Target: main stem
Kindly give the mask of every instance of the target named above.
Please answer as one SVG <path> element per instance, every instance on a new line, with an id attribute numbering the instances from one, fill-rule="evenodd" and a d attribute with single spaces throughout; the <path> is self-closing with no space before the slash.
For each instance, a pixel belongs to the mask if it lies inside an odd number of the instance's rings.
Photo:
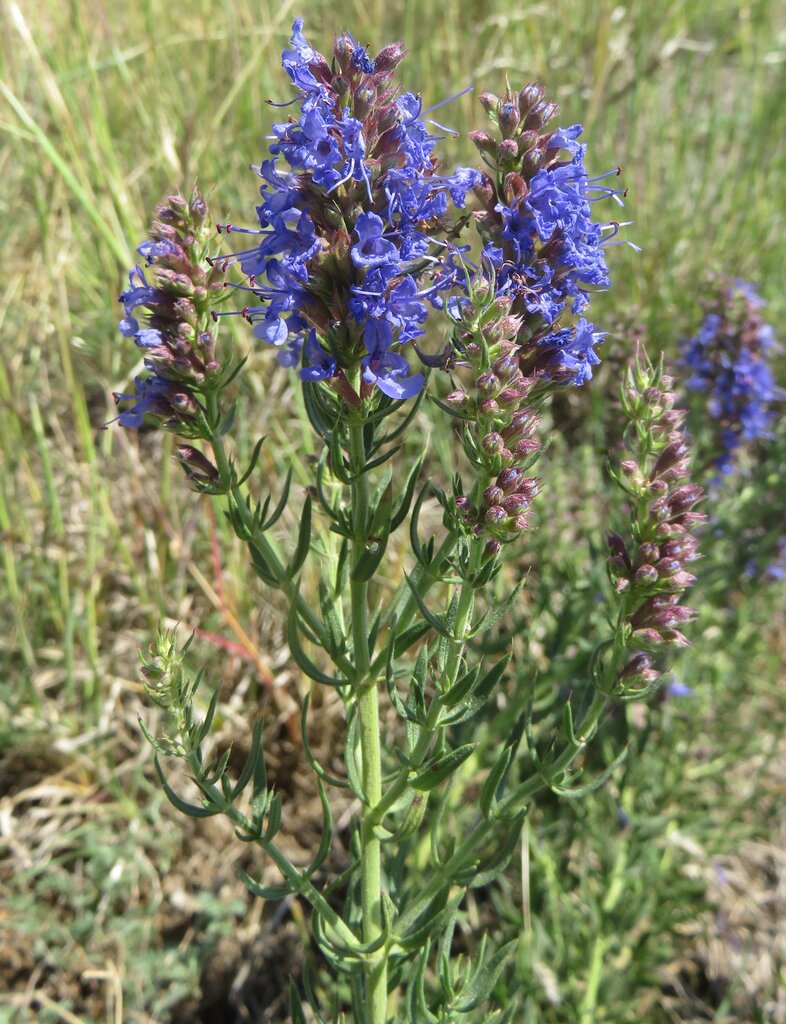
<path id="1" fill-rule="evenodd" d="M 355 688 L 360 735 L 362 775 L 365 800 L 361 812 L 361 892 L 363 937 L 366 944 L 377 942 L 382 934 L 382 899 L 381 844 L 375 833 L 374 812 L 382 797 L 382 784 L 379 711 L 377 683 L 370 664 L 368 608 L 368 582 L 351 579 L 351 615 L 355 670 Z M 350 463 L 352 470 L 353 565 L 357 564 L 368 543 L 369 509 L 369 483 L 365 468 L 366 463 L 362 420 L 350 425 Z M 369 956 L 365 967 L 366 1024 L 385 1024 L 387 1016 L 387 952 L 384 947 Z"/>

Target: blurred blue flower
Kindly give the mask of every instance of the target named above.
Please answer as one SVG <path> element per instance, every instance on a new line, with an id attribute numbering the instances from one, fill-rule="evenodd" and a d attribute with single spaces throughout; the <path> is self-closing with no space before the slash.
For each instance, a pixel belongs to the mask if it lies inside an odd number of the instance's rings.
<path id="1" fill-rule="evenodd" d="M 716 428 L 717 451 L 716 464 L 723 474 L 734 470 L 736 452 L 744 443 L 767 437 L 774 414 L 771 403 L 783 397 L 783 392 L 776 385 L 768 360 L 769 355 L 778 349 L 771 326 L 764 321 L 759 311 L 764 303 L 751 284 L 738 279 L 723 282 L 697 334 L 683 343 L 682 363 L 692 373 L 685 384 L 690 390 L 707 393 L 707 411 Z"/>

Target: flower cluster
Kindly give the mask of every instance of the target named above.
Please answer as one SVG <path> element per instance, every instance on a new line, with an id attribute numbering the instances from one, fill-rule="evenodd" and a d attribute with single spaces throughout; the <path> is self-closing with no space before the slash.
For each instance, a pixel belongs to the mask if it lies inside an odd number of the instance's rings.
<path id="1" fill-rule="evenodd" d="M 188 201 L 176 194 L 156 208 L 148 239 L 137 250 L 145 262 L 145 268 L 137 264 L 129 275 L 129 288 L 120 295 L 125 314 L 118 324 L 121 336 L 132 339 L 142 351 L 147 375 L 135 378 L 136 392 L 128 394 L 115 393 L 115 401 L 124 405 L 118 417 L 121 426 L 136 428 L 140 427 L 146 415 L 163 426 L 187 434 L 194 430 L 199 404 L 199 395 L 218 381 L 222 368 L 216 356 L 215 328 L 210 315 L 224 290 L 223 273 L 219 268 L 207 268 L 203 265 L 208 240 L 211 234 L 206 203 L 196 190 Z"/>
<path id="2" fill-rule="evenodd" d="M 684 429 L 685 412 L 674 408 L 673 380 L 644 360 L 638 360 L 627 373 L 622 392 L 623 408 L 627 419 L 626 444 L 631 457 L 622 461 L 616 480 L 630 495 L 632 506 L 630 542 L 615 533 L 609 534 L 609 574 L 620 602 L 624 647 L 638 649 L 619 673 L 618 682 L 625 689 L 651 685 L 660 677 L 660 671 L 653 663 L 652 654 L 663 649 L 685 647 L 688 641 L 680 630 L 696 613 L 680 603 L 683 594 L 696 580 L 686 567 L 700 557 L 694 531 L 707 517 L 694 509 L 703 496 L 702 487 L 690 482 L 691 460 Z"/>
<path id="3" fill-rule="evenodd" d="M 724 474 L 733 471 L 737 450 L 747 442 L 766 436 L 773 417 L 771 404 L 783 395 L 775 384 L 767 359 L 778 347 L 771 326 L 765 322 L 761 314 L 762 300 L 751 285 L 738 279 L 722 281 L 708 304 L 705 318 L 698 333 L 683 344 L 682 361 L 691 374 L 686 383 L 689 389 L 708 394 L 707 409 L 715 432 L 716 465 Z"/>
<path id="4" fill-rule="evenodd" d="M 400 43 L 387 46 L 372 59 L 346 32 L 335 40 L 331 64 L 303 36 L 303 19 L 297 18 L 281 63 L 298 92 L 299 116 L 273 126 L 269 158 L 259 165 L 261 203 L 257 208 L 259 229 L 224 228 L 227 232 L 241 230 L 260 237 L 259 243 L 222 261 L 239 263 L 248 280 L 247 287 L 263 304 L 244 308 L 257 337 L 282 349 L 278 359 L 286 365 L 302 364 L 302 378 L 331 382 L 336 389 L 347 389 L 342 379 L 360 369 L 367 393 L 375 387 L 393 399 L 405 399 L 417 393 L 425 383 L 422 374 L 412 374 L 400 347 L 422 334 L 429 307 L 452 284 L 452 275 L 438 272 L 450 227 L 445 219 L 451 204 L 463 208 L 467 192 L 481 181 L 480 172 L 461 168 L 449 176 L 438 175 L 433 151 L 437 140 L 429 131 L 418 96 L 395 89 L 394 74 L 405 53 Z"/>
<path id="5" fill-rule="evenodd" d="M 486 131 L 469 133 L 491 169 L 475 192 L 482 206 L 476 218 L 483 241 L 483 273 L 494 270 L 497 294 L 509 297 L 512 313 L 520 318 L 516 336 L 522 368 L 528 377 L 581 385 L 592 377 L 592 367 L 600 361 L 594 348 L 605 336 L 582 316 L 575 325 L 561 328 L 558 323 L 569 302 L 571 314 L 585 311 L 593 291 L 610 285 L 604 247 L 614 239 L 621 225 L 615 221 L 604 223 L 593 220 L 593 201 L 610 198 L 621 204 L 624 191 L 599 183 L 610 175 L 619 175 L 619 168 L 597 178 L 589 178 L 584 163 L 586 145 L 579 143 L 581 124 L 549 131 L 548 126 L 558 108 L 547 100 L 541 87 L 530 83 L 516 95 L 509 90 L 501 98 L 485 92 L 480 99 L 502 138 L 496 140 Z"/>

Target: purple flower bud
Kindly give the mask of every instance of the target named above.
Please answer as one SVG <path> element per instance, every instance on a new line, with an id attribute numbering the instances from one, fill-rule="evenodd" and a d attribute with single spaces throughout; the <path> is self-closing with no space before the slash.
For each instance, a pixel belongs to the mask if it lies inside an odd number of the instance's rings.
<path id="1" fill-rule="evenodd" d="M 491 506 L 486 511 L 484 517 L 486 523 L 490 525 L 496 525 L 507 520 L 507 515 L 504 509 L 498 506 Z"/>
<path id="2" fill-rule="evenodd" d="M 669 503 L 673 512 L 680 512 L 689 508 L 703 497 L 703 492 L 700 486 L 693 484 L 688 484 L 677 488 L 671 494 L 669 498 Z"/>
<path id="3" fill-rule="evenodd" d="M 486 417 L 495 416 L 500 411 L 500 407 L 497 401 L 492 397 L 481 402 L 478 407 L 479 412 Z"/>
<path id="4" fill-rule="evenodd" d="M 668 629 L 663 631 L 663 641 L 667 647 L 675 649 L 683 649 L 689 647 L 690 643 L 683 633 L 677 630 Z"/>
<path id="5" fill-rule="evenodd" d="M 667 445 L 659 457 L 651 473 L 651 477 L 654 478 L 682 462 L 689 451 L 687 444 L 681 441 L 674 441 Z"/>
<path id="6" fill-rule="evenodd" d="M 377 53 L 373 61 L 377 73 L 391 74 L 396 69 L 406 55 L 406 50 L 402 42 L 396 42 L 387 45 Z"/>
<path id="7" fill-rule="evenodd" d="M 497 377 L 502 381 L 507 382 L 518 373 L 518 361 L 513 354 L 508 353 L 495 361 L 492 368 Z"/>
<path id="8" fill-rule="evenodd" d="M 653 564 L 662 556 L 658 545 L 650 541 L 642 543 L 639 547 L 637 554 L 636 562 L 637 566 L 645 564 Z"/>
<path id="9" fill-rule="evenodd" d="M 544 128 L 557 114 L 559 109 L 556 104 L 542 101 L 536 104 L 528 113 L 524 121 L 524 128 L 530 130 Z"/>
<path id="10" fill-rule="evenodd" d="M 472 522 L 476 517 L 475 510 L 469 498 L 464 495 L 459 495 L 454 498 L 454 503 L 457 511 L 466 522 Z"/>
<path id="11" fill-rule="evenodd" d="M 458 408 L 462 407 L 468 403 L 468 395 L 464 392 L 460 390 L 454 390 L 447 395 L 444 400 L 447 404 L 452 405 Z"/>
<path id="12" fill-rule="evenodd" d="M 658 630 L 651 628 L 634 629 L 631 640 L 634 645 L 639 646 L 647 650 L 653 650 L 663 646 L 663 638 Z"/>
<path id="13" fill-rule="evenodd" d="M 529 438 L 524 438 L 516 442 L 514 449 L 516 456 L 523 459 L 538 451 L 541 447 L 541 443 L 535 439 Z"/>
<path id="14" fill-rule="evenodd" d="M 533 82 L 522 88 L 518 95 L 518 102 L 521 119 L 524 118 L 531 108 L 542 101 L 544 94 L 543 88 L 538 84 Z"/>
<path id="15" fill-rule="evenodd" d="M 510 99 L 506 96 L 499 104 L 498 113 L 498 123 L 504 139 L 510 138 L 519 124 L 519 117 L 518 106 Z"/>
<path id="16" fill-rule="evenodd" d="M 697 581 L 695 576 L 683 570 L 679 570 L 670 577 L 670 586 L 674 588 L 678 588 L 680 592 L 692 586 Z"/>
<path id="17" fill-rule="evenodd" d="M 483 451 L 488 455 L 492 456 L 501 454 L 505 447 L 503 438 L 498 432 L 490 432 L 482 438 L 480 444 Z"/>
<path id="18" fill-rule="evenodd" d="M 681 537 L 668 540 L 661 548 L 661 554 L 663 558 L 670 558 L 679 559 L 682 564 L 695 560 L 699 557 L 697 550 L 697 540 L 688 534 Z"/>
<path id="19" fill-rule="evenodd" d="M 519 150 L 517 141 L 513 138 L 504 139 L 497 147 L 497 159 L 500 164 L 509 163 L 518 157 Z"/>
<path id="20" fill-rule="evenodd" d="M 644 653 L 637 653 L 624 667 L 618 674 L 618 679 L 621 683 L 629 685 L 649 685 L 662 674 L 653 667 L 651 656 Z"/>
<path id="21" fill-rule="evenodd" d="M 618 534 L 610 531 L 607 535 L 607 542 L 609 549 L 614 557 L 621 559 L 622 563 L 628 572 L 632 570 L 632 563 L 625 543 L 622 537 Z"/>
<path id="22" fill-rule="evenodd" d="M 479 101 L 485 110 L 490 113 L 496 112 L 500 102 L 499 97 L 490 92 L 482 92 L 479 97 Z"/>
<path id="23" fill-rule="evenodd" d="M 658 571 L 654 566 L 648 564 L 644 564 L 637 569 L 634 575 L 634 584 L 641 586 L 650 586 L 658 581 L 659 576 Z"/>
<path id="24" fill-rule="evenodd" d="M 649 622 L 653 627 L 661 629 L 674 627 L 693 620 L 696 614 L 694 610 L 680 605 L 676 605 L 663 609 L 651 615 Z"/>
<path id="25" fill-rule="evenodd" d="M 509 515 L 517 515 L 525 511 L 529 508 L 530 502 L 526 495 L 520 493 L 516 493 L 505 498 L 501 503 L 502 506 Z"/>
<path id="26" fill-rule="evenodd" d="M 474 130 L 468 132 L 468 136 L 481 152 L 496 158 L 497 148 L 497 142 L 485 131 Z"/>
<path id="27" fill-rule="evenodd" d="M 503 493 L 507 495 L 515 492 L 517 488 L 524 478 L 524 472 L 520 469 L 515 467 L 511 467 L 502 470 L 498 476 L 496 483 Z"/>
<path id="28" fill-rule="evenodd" d="M 501 504 L 505 495 L 503 490 L 498 486 L 492 486 L 487 487 L 483 494 L 484 500 L 487 505 L 496 505 Z"/>
<path id="29" fill-rule="evenodd" d="M 206 458 L 202 452 L 190 445 L 183 444 L 176 447 L 175 454 L 185 469 L 188 479 L 200 482 L 213 482 L 218 480 L 220 475 L 217 468 Z"/>

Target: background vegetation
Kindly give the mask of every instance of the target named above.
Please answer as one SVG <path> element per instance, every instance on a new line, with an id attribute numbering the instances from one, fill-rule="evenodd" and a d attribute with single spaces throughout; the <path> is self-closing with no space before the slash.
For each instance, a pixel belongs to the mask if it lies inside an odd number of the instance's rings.
<path id="1" fill-rule="evenodd" d="M 113 415 L 111 397 L 138 369 L 116 331 L 117 297 L 154 203 L 174 187 L 209 189 L 216 219 L 251 222 L 257 187 L 248 166 L 261 158 L 274 112 L 265 101 L 290 97 L 278 62 L 294 15 L 304 14 L 308 36 L 323 51 L 341 26 L 372 48 L 402 37 L 410 49 L 402 77 L 429 105 L 474 83 L 477 90 L 440 112 L 458 136 L 442 143 L 446 163 L 475 159 L 462 133 L 483 123 L 476 93 L 539 79 L 561 106 L 563 124 L 583 121 L 595 171 L 622 163 L 638 255 L 622 247 L 611 254 L 614 288 L 593 301 L 595 323 L 611 329 L 600 379 L 553 411 L 557 439 L 541 471 L 549 497 L 527 555 L 533 577 L 522 621 L 529 642 L 523 671 L 569 686 L 580 660 L 599 569 L 589 555 L 607 523 L 602 463 L 616 439 L 613 400 L 620 367 L 638 338 L 672 358 L 679 337 L 698 327 L 707 270 L 721 270 L 758 282 L 780 339 L 786 304 L 786 11 L 774 0 L 719 3 L 467 0 L 320 0 L 114 4 L 103 0 L 3 0 L 0 4 L 3 254 L 0 288 L 0 697 L 0 1014 L 1 1021 L 285 1021 L 281 976 L 298 973 L 305 926 L 299 904 L 253 905 L 233 875 L 240 852 L 220 825 L 187 823 L 163 802 L 135 719 L 144 706 L 136 656 L 162 620 L 198 634 L 193 649 L 222 687 L 223 730 L 242 746 L 251 719 L 265 706 L 277 787 L 285 794 L 294 853 L 311 842 L 319 810 L 300 761 L 295 720 L 304 685 L 289 665 L 276 605 L 251 579 L 240 551 L 208 503 L 187 490 L 165 438 L 100 427 Z M 771 572 L 786 496 L 779 474 L 786 454 L 786 432 L 749 457 L 747 471 L 713 492 L 692 648 L 675 669 L 693 696 L 672 695 L 609 722 L 603 740 L 612 750 L 624 734 L 632 754 L 606 787 L 583 803 L 545 803 L 531 819 L 514 872 L 469 907 L 463 933 L 521 934 L 519 957 L 498 996 L 520 996 L 530 1022 L 786 1021 L 786 891 L 784 585 Z M 308 444 L 292 383 L 267 352 L 255 348 L 241 386 L 241 447 L 265 432 L 269 474 L 295 460 L 301 483 L 308 479 Z M 340 741 L 338 712 L 326 700 L 318 743 L 327 752 Z M 450 471 L 451 439 L 434 434 L 434 463 Z M 693 424 L 701 447 L 707 422 L 698 409 Z M 250 334 L 239 329 L 232 343 L 252 349 Z"/>

